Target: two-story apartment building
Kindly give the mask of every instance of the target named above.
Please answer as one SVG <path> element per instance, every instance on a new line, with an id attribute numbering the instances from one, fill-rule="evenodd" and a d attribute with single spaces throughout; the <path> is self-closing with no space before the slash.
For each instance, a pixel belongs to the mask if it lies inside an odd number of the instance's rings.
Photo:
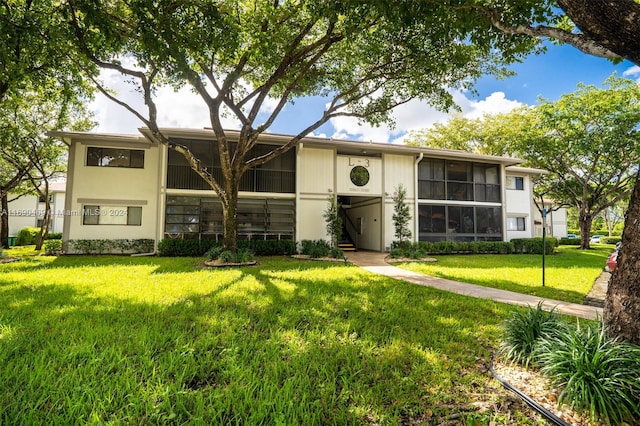
<path id="1" fill-rule="evenodd" d="M 443 241 L 508 240 L 515 237 L 532 237 L 535 232 L 535 208 L 532 201 L 532 177 L 544 171 L 516 167 L 520 159 L 479 155 L 458 151 L 377 143 L 369 143 L 308 137 L 292 150 L 264 165 L 250 170 L 244 177 L 241 185 L 238 208 L 238 232 L 240 238 L 283 239 L 327 239 L 323 215 L 329 197 L 335 197 L 343 206 L 352 237 L 360 249 L 384 251 L 393 243 L 393 194 L 401 184 L 407 191 L 407 203 L 411 206 L 413 238 L 420 241 Z M 220 239 L 222 235 L 222 208 L 215 194 L 191 168 L 180 154 L 153 140 L 144 128 L 139 135 L 122 135 L 63 132 L 53 133 L 70 145 L 63 239 L 148 238 L 159 241 L 165 238 L 195 238 Z M 164 133 L 193 152 L 215 177 L 222 177 L 214 135 L 210 130 L 192 129 L 163 129 Z M 257 155 L 286 142 L 289 136 L 264 133 L 255 149 Z M 228 131 L 231 141 L 238 133 Z"/>

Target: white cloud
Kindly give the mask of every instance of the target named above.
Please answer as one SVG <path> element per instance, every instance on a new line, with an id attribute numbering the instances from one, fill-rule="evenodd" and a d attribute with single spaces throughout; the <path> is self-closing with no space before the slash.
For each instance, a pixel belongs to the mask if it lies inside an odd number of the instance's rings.
<path id="1" fill-rule="evenodd" d="M 443 112 L 437 110 L 423 101 L 413 100 L 398 107 L 392 112 L 396 125 L 394 130 L 385 125 L 378 127 L 373 127 L 365 123 L 358 123 L 357 119 L 350 117 L 340 117 L 330 120 L 336 132 L 331 136 L 335 139 L 354 139 L 364 141 L 403 143 L 405 137 L 409 131 L 430 128 L 437 122 L 445 122 L 458 111 Z M 468 98 L 465 92 L 453 92 L 453 99 L 460 108 L 464 117 L 471 118 L 478 118 L 485 114 L 493 114 L 507 112 L 524 104 L 514 100 L 507 99 L 503 92 L 495 92 L 481 100 L 475 100 Z"/>
<path id="2" fill-rule="evenodd" d="M 184 86 L 177 90 L 169 86 L 163 86 L 158 89 L 154 97 L 158 114 L 158 123 L 160 127 L 193 128 L 211 127 L 208 109 L 201 97 L 192 91 L 191 86 Z M 145 125 L 128 110 L 112 101 L 102 94 L 98 94 L 89 106 L 94 113 L 98 124 L 94 131 L 105 133 L 117 133 L 132 134 L 137 133 L 138 128 Z M 115 91 L 118 98 L 131 106 L 144 116 L 149 116 L 141 94 L 133 84 L 127 84 L 120 73 L 113 71 L 102 70 L 101 79 L 105 85 Z M 236 129 L 240 127 L 240 123 L 230 114 L 221 118 L 224 127 L 230 129 Z M 262 105 L 261 114 L 271 113 L 277 105 L 277 99 L 267 98 Z"/>
<path id="3" fill-rule="evenodd" d="M 431 127 L 435 122 L 445 122 L 456 112 L 452 111 L 448 113 L 437 110 L 420 100 L 412 100 L 396 108 L 392 113 L 396 125 L 393 129 L 386 125 L 375 127 L 351 117 L 338 117 L 329 121 L 334 130 L 322 130 L 318 136 L 329 136 L 335 139 L 350 139 L 379 142 L 402 143 L 408 132 Z M 158 113 L 158 124 L 162 127 L 193 128 L 210 127 L 208 110 L 202 99 L 187 86 L 183 87 L 176 91 L 171 87 L 166 86 L 158 89 L 155 97 Z M 144 123 L 128 111 L 99 93 L 89 107 L 94 111 L 98 126 L 94 131 L 105 133 L 122 133 L 135 134 Z M 486 113 L 494 114 L 508 111 L 521 105 L 518 101 L 507 99 L 503 92 L 495 92 L 483 99 L 477 100 L 468 97 L 466 92 L 453 92 L 454 101 L 460 106 L 463 116 L 476 119 Z M 118 97 L 146 116 L 146 109 L 141 95 L 133 85 L 125 83 L 124 78 L 117 72 L 104 70 L 101 74 L 102 81 L 117 92 Z M 232 129 L 241 127 L 231 113 L 226 117 L 222 117 L 223 127 Z M 266 99 L 261 111 L 263 116 L 273 111 L 277 104 L 277 99 Z M 288 114 L 287 120 L 293 120 L 296 114 Z M 288 105 L 286 110 L 295 109 L 295 105 Z M 635 67 L 626 72 L 640 72 L 640 70 L 632 71 Z"/>
<path id="4" fill-rule="evenodd" d="M 637 83 L 640 83 L 640 66 L 635 66 L 631 67 L 626 70 L 622 73 L 622 76 L 632 78 L 636 78 Z"/>

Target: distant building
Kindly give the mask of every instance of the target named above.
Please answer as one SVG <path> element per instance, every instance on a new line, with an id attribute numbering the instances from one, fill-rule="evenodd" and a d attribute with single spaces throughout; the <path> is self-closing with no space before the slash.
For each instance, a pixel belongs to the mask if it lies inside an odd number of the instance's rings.
<path id="1" fill-rule="evenodd" d="M 15 237 L 21 228 L 28 227 L 41 227 L 45 209 L 45 200 L 36 195 L 30 194 L 19 196 L 10 192 L 8 199 L 11 200 L 8 205 L 9 231 L 9 237 Z M 49 232 L 63 232 L 64 214 L 66 182 L 55 182 L 50 184 L 49 193 L 51 213 L 51 220 L 49 226 Z"/>

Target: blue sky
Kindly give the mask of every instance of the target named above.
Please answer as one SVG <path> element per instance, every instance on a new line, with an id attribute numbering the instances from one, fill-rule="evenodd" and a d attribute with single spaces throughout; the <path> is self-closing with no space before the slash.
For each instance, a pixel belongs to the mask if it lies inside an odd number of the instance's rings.
<path id="1" fill-rule="evenodd" d="M 460 107 L 464 116 L 472 118 L 479 117 L 486 113 L 506 112 L 520 105 L 535 105 L 541 96 L 551 100 L 558 99 L 562 94 L 574 91 L 579 82 L 599 86 L 613 71 L 622 76 L 640 81 L 640 68 L 628 62 L 615 65 L 609 61 L 587 55 L 570 46 L 548 44 L 547 53 L 529 56 L 523 63 L 513 65 L 511 69 L 517 74 L 502 81 L 489 76 L 481 78 L 475 86 L 477 93 L 463 92 L 454 92 L 454 98 Z M 426 128 L 437 122 L 445 122 L 452 115 L 437 111 L 419 101 L 413 101 L 399 108 L 393 113 L 397 126 L 393 129 L 384 126 L 374 128 L 350 118 L 339 118 L 328 123 L 313 133 L 318 136 L 379 142 L 401 143 L 408 131 Z M 170 89 L 158 91 L 159 122 L 162 126 L 200 128 L 209 126 L 207 113 L 200 100 L 186 88 L 177 93 Z M 271 133 L 295 134 L 305 127 L 322 112 L 326 101 L 320 98 L 305 98 L 288 105 L 271 128 Z M 141 123 L 130 114 L 106 99 L 99 97 L 92 105 L 99 126 L 94 131 L 116 133 L 135 133 Z M 122 84 L 119 76 L 104 74 L 104 78 L 117 90 Z M 137 98 L 137 94 L 119 90 L 128 99 Z M 227 127 L 237 127 L 230 121 Z"/>

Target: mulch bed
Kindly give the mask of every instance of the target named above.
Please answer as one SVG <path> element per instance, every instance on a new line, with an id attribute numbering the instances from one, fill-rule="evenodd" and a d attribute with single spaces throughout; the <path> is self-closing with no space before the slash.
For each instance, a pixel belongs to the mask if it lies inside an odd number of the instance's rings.
<path id="1" fill-rule="evenodd" d="M 437 259 L 430 257 L 423 258 L 419 259 L 409 258 L 394 258 L 387 256 L 384 261 L 390 264 L 395 263 L 421 262 L 429 263 L 436 262 L 437 262 Z"/>
<path id="2" fill-rule="evenodd" d="M 528 396 L 536 402 L 569 424 L 576 426 L 587 426 L 591 425 L 588 415 L 582 415 L 576 412 L 566 405 L 558 408 L 558 398 L 561 390 L 551 384 L 550 380 L 535 370 L 531 369 L 527 369 L 519 365 L 497 362 L 493 366 L 496 374 L 503 379 Z"/>
<path id="3" fill-rule="evenodd" d="M 252 261 L 240 263 L 223 262 L 219 260 L 209 260 L 204 262 L 205 267 L 214 268 L 235 267 L 254 266 L 258 264 L 256 260 Z"/>
<path id="4" fill-rule="evenodd" d="M 21 260 L 20 258 L 0 258 L 0 264 L 15 262 Z"/>
<path id="5" fill-rule="evenodd" d="M 292 257 L 299 260 L 311 260 L 335 262 L 345 263 L 345 259 L 343 258 L 321 257 L 312 258 L 312 257 L 308 255 L 307 255 L 298 254 L 290 256 Z"/>

